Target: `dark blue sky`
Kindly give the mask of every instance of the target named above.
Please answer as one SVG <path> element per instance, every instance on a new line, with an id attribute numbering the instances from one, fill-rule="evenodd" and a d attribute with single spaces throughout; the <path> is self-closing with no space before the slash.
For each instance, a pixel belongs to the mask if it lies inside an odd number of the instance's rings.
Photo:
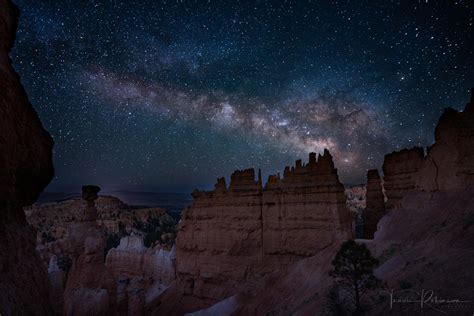
<path id="1" fill-rule="evenodd" d="M 466 1 L 437 3 L 433 1 L 381 2 L 367 1 L 337 2 L 309 1 L 234 1 L 230 2 L 214 1 L 46 1 L 16 0 L 21 12 L 18 36 L 12 56 L 23 83 L 46 128 L 54 136 L 56 176 L 48 190 L 61 190 L 78 187 L 84 183 L 96 183 L 107 189 L 125 189 L 179 191 L 210 187 L 218 176 L 228 176 L 236 168 L 261 167 L 264 176 L 279 171 L 298 158 L 307 159 L 308 152 L 329 149 L 335 158 L 341 180 L 346 183 L 364 182 L 367 168 L 381 168 L 384 154 L 405 147 L 430 144 L 438 117 L 446 106 L 462 109 L 474 84 L 473 5 Z"/>

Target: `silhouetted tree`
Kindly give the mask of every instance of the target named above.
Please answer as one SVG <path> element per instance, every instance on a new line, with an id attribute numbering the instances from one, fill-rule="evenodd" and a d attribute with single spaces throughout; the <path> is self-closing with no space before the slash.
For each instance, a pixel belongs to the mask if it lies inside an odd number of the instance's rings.
<path id="1" fill-rule="evenodd" d="M 368 248 L 363 244 L 358 244 L 353 240 L 349 240 L 342 243 L 341 247 L 336 256 L 332 262 L 333 270 L 329 273 L 333 278 L 338 289 L 344 290 L 347 295 L 352 298 L 355 306 L 354 314 L 359 316 L 362 312 L 361 299 L 368 291 L 382 286 L 382 282 L 373 275 L 373 270 L 379 263 L 377 259 L 372 256 Z"/>

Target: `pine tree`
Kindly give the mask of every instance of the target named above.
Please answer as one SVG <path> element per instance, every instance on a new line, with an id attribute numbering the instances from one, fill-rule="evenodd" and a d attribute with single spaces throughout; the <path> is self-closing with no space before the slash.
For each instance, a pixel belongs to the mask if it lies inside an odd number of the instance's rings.
<path id="1" fill-rule="evenodd" d="M 363 244 L 358 244 L 353 240 L 349 240 L 342 243 L 341 247 L 333 261 L 332 260 L 333 270 L 329 273 L 334 279 L 335 283 L 339 289 L 343 289 L 353 301 L 355 306 L 354 314 L 359 316 L 362 312 L 361 301 L 363 297 L 369 290 L 377 288 L 381 286 L 382 282 L 373 275 L 373 270 L 379 263 L 377 259 L 372 256 L 368 248 Z"/>

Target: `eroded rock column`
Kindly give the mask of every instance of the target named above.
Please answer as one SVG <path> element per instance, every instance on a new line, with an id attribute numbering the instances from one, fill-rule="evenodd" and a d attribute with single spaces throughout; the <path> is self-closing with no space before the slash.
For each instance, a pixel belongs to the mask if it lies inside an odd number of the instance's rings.
<path id="1" fill-rule="evenodd" d="M 364 239 L 373 239 L 375 231 L 376 231 L 378 222 L 385 213 L 385 208 L 384 195 L 382 189 L 382 185 L 380 176 L 377 169 L 368 170 L 367 177 L 366 206 L 363 212 Z"/>
<path id="2" fill-rule="evenodd" d="M 96 223 L 97 216 L 97 212 L 94 201 L 97 199 L 97 194 L 100 190 L 99 186 L 88 186 L 82 188 L 82 195 L 86 203 L 81 221 L 72 225 L 70 229 L 68 250 L 73 261 L 73 264 L 68 278 L 64 295 L 65 308 L 63 312 L 67 315 L 96 315 L 113 314 L 116 310 L 116 294 L 117 290 L 113 274 L 104 264 L 104 259 L 105 239 L 102 231 Z"/>

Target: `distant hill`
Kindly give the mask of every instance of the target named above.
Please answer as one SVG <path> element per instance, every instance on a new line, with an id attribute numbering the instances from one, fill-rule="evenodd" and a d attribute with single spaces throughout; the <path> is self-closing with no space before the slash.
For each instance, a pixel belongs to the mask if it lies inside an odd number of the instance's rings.
<path id="1" fill-rule="evenodd" d="M 180 193 L 143 192 L 127 191 L 100 191 L 101 195 L 111 195 L 117 197 L 129 205 L 135 207 L 158 207 L 163 208 L 171 212 L 179 212 L 193 201 L 190 194 Z M 37 202 L 39 204 L 62 201 L 73 198 L 79 197 L 80 193 L 70 192 L 44 192 L 39 198 Z"/>

